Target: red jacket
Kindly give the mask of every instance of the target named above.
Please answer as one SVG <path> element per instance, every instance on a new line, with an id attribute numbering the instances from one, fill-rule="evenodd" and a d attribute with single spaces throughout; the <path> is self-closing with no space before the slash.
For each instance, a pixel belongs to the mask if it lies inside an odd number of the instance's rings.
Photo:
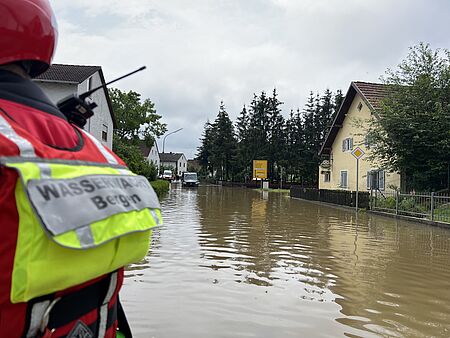
<path id="1" fill-rule="evenodd" d="M 111 338 L 116 336 L 118 295 L 123 279 L 123 269 L 78 286 L 26 303 L 12 304 L 10 300 L 11 279 L 17 235 L 18 217 L 14 191 L 18 177 L 15 171 L 0 167 L 0 333 L 0 337 L 26 337 L 38 318 L 33 316 L 35 307 L 50 303 L 54 298 L 62 296 L 61 300 L 55 306 L 49 317 L 49 328 L 57 328 L 49 338 L 64 337 L 75 330 L 88 330 L 97 338 L 100 322 L 100 306 L 109 292 L 106 334 L 103 337 Z M 95 162 L 106 162 L 105 151 L 120 164 L 125 164 L 108 149 L 102 148 L 76 127 L 68 123 L 45 96 L 29 97 L 18 95 L 17 91 L 4 92 L 5 84 L 0 73 L 0 120 L 10 126 L 16 134 L 30 142 L 34 146 L 36 157 L 51 159 L 81 160 Z M 19 148 L 11 140 L 2 135 L 2 123 L 0 123 L 0 156 L 20 156 Z M 23 87 L 36 91 L 36 85 L 29 81 L 13 77 L 14 81 L 20 82 Z M 47 110 L 45 104 L 49 106 Z"/>

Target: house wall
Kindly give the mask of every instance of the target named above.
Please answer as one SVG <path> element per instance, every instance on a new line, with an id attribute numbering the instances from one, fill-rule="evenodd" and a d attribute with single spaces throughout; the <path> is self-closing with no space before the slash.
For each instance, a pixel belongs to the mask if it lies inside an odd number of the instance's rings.
<path id="1" fill-rule="evenodd" d="M 54 82 L 44 82 L 36 80 L 34 82 L 41 88 L 54 104 L 55 104 L 61 99 L 73 94 L 77 92 L 77 84 L 56 83 Z"/>
<path id="2" fill-rule="evenodd" d="M 90 118 L 84 128 L 105 145 L 112 149 L 113 123 L 104 90 L 100 90 L 90 96 L 98 106 L 94 110 L 94 116 Z M 35 80 L 35 83 L 44 90 L 47 95 L 55 104 L 61 99 L 72 94 L 82 94 L 88 90 L 89 79 L 87 79 L 79 85 L 75 84 L 70 84 L 55 82 L 46 82 Z M 91 84 L 92 88 L 96 87 L 102 84 L 99 72 L 97 72 L 91 76 L 92 80 Z M 102 140 L 102 131 L 103 125 L 107 126 L 107 141 Z"/>
<path id="3" fill-rule="evenodd" d="M 343 152 L 342 147 L 343 140 L 349 137 L 353 137 L 353 149 L 358 146 L 366 153 L 359 161 L 359 173 L 358 177 L 359 181 L 358 185 L 360 191 L 367 190 L 367 172 L 376 169 L 381 169 L 377 163 L 369 160 L 370 150 L 364 145 L 365 135 L 364 126 L 372 117 L 371 113 L 369 108 L 360 95 L 356 94 L 354 99 L 344 120 L 342 128 L 339 130 L 332 146 L 331 159 L 330 182 L 324 182 L 325 175 L 321 173 L 327 169 L 319 167 L 319 189 L 329 189 L 333 190 L 338 189 L 356 191 L 356 160 L 351 153 L 351 150 Z M 389 186 L 393 186 L 400 187 L 400 175 L 396 173 L 385 172 L 385 188 L 389 190 Z M 348 184 L 347 188 L 341 187 L 341 171 L 347 171 L 347 176 Z M 358 105 L 362 103 L 362 109 L 358 111 Z"/>
<path id="4" fill-rule="evenodd" d="M 158 150 L 156 145 L 154 144 L 150 150 L 148 155 L 147 158 L 148 161 L 153 163 L 156 166 L 158 174 L 159 174 L 160 164 L 160 158 Z"/>
<path id="5" fill-rule="evenodd" d="M 174 172 L 175 175 L 176 173 L 175 174 L 177 163 L 178 162 L 170 162 L 162 161 L 161 160 L 160 165 L 164 167 L 169 167 L 167 168 L 171 167 Z"/>
<path id="6" fill-rule="evenodd" d="M 183 174 L 181 173 L 187 172 L 187 160 L 183 153 L 183 155 L 179 158 L 178 162 L 177 171 L 180 176 Z"/>
<path id="7" fill-rule="evenodd" d="M 105 145 L 111 149 L 112 149 L 113 137 L 113 122 L 104 90 L 101 89 L 91 95 L 91 99 L 98 105 L 94 110 L 94 116 L 90 118 L 84 128 L 86 130 Z M 90 89 L 100 86 L 102 84 L 99 72 L 97 72 L 92 75 L 91 88 L 89 88 L 89 78 L 80 84 L 78 86 L 78 93 L 80 94 L 85 92 Z M 107 132 L 106 141 L 102 139 L 102 133 L 104 127 Z"/>

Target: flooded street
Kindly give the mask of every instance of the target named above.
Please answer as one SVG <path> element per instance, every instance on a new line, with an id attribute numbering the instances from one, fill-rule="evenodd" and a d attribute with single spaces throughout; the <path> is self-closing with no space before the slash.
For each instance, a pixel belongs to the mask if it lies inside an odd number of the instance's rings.
<path id="1" fill-rule="evenodd" d="M 164 225 L 154 232 L 151 251 L 145 261 L 130 267 L 127 272 L 121 297 L 136 338 L 161 337 L 390 337 L 450 337 L 450 230 L 412 223 L 361 213 L 357 219 L 353 212 L 289 198 L 288 194 L 236 188 L 206 187 L 185 190 L 175 185 L 162 202 Z"/>

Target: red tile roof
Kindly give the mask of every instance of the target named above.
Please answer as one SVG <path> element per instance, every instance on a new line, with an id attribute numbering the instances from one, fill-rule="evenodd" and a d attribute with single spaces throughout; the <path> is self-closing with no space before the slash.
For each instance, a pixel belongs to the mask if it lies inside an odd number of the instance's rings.
<path id="1" fill-rule="evenodd" d="M 388 94 L 389 87 L 386 85 L 378 83 L 372 83 L 356 81 L 357 82 L 351 82 L 349 89 L 335 118 L 332 125 L 329 130 L 324 142 L 319 152 L 319 155 L 325 154 L 329 154 L 333 143 L 351 105 L 357 93 L 361 95 L 363 99 L 368 105 L 370 109 L 375 111 L 379 109 L 381 100 Z"/>
<path id="2" fill-rule="evenodd" d="M 380 103 L 383 98 L 388 94 L 388 86 L 383 84 L 377 83 L 370 83 L 357 81 L 353 83 L 368 102 L 372 107 L 372 108 L 376 110 L 380 108 Z"/>

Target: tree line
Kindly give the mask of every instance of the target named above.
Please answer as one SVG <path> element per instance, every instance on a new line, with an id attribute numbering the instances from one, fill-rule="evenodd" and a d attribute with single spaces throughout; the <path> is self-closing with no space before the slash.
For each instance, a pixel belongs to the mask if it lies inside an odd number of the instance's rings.
<path id="1" fill-rule="evenodd" d="M 382 102 L 377 118 L 372 120 L 365 132 L 371 137 L 376 146 L 371 149 L 373 156 L 382 167 L 401 174 L 403 190 L 430 191 L 450 190 L 450 51 L 446 49 L 432 49 L 429 44 L 421 43 L 410 48 L 409 55 L 393 70 L 387 70 L 386 75 L 382 78 L 383 82 L 389 90 L 387 95 Z"/>
<path id="2" fill-rule="evenodd" d="M 216 118 L 213 122 L 206 121 L 201 140 L 201 144 L 198 149 L 197 158 L 202 167 L 202 174 L 216 179 L 246 182 L 252 180 L 252 160 L 268 160 L 268 175 L 270 180 L 286 180 L 293 181 L 306 185 L 317 185 L 318 179 L 318 168 L 320 160 L 318 153 L 334 117 L 342 102 L 343 98 L 342 92 L 338 90 L 334 93 L 328 89 L 321 95 L 310 92 L 307 102 L 304 109 L 291 110 L 287 119 L 283 116 L 281 108 L 283 103 L 279 99 L 276 89 L 269 95 L 263 91 L 258 95 L 254 94 L 252 101 L 248 106 L 244 105 L 235 122 L 232 122 L 222 101 Z"/>
<path id="3" fill-rule="evenodd" d="M 371 159 L 381 167 L 392 172 L 400 172 L 402 179 L 402 190 L 437 191 L 445 189 L 450 192 L 450 51 L 446 49 L 432 49 L 429 44 L 421 43 L 410 48 L 409 55 L 393 70 L 388 69 L 381 79 L 387 90 L 386 96 L 381 100 L 379 108 L 372 114 L 374 118 L 361 124 L 360 132 L 371 140 Z M 255 95 L 249 107 L 244 106 L 236 122 L 232 123 L 222 102 L 216 120 L 212 123 L 207 122 L 201 140 L 201 145 L 198 149 L 198 158 L 203 167 L 204 174 L 223 180 L 247 181 L 252 178 L 252 159 L 267 159 L 269 164 L 269 179 L 279 180 L 283 173 L 288 180 L 306 185 L 316 185 L 318 181 L 319 151 L 334 117 L 343 99 L 341 90 L 334 94 L 328 89 L 321 95 L 311 93 L 303 110 L 291 111 L 286 120 L 281 113 L 281 103 L 275 89 L 270 97 L 263 91 L 259 96 Z"/>

